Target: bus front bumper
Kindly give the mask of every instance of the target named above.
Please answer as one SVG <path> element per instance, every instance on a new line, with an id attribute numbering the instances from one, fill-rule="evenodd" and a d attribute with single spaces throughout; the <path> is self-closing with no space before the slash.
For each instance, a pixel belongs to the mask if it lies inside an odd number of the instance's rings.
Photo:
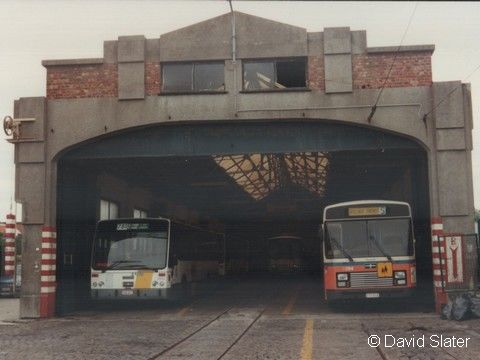
<path id="1" fill-rule="evenodd" d="M 94 300 L 121 299 L 129 300 L 142 299 L 170 299 L 172 295 L 171 289 L 91 289 L 91 298 Z"/>
<path id="2" fill-rule="evenodd" d="M 389 298 L 404 298 L 413 296 L 414 288 L 373 288 L 371 289 L 340 290 L 326 290 L 326 299 L 329 301 L 339 300 L 362 299 Z"/>

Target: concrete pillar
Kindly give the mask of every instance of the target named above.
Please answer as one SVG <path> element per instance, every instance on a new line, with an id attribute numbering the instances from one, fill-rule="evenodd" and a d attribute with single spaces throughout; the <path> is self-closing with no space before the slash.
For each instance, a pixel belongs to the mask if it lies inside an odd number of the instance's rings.
<path id="1" fill-rule="evenodd" d="M 324 55 L 325 77 L 325 93 L 338 93 L 353 92 L 352 61 L 352 41 L 350 29 L 349 27 L 343 27 L 339 28 L 324 28 Z"/>
<path id="2" fill-rule="evenodd" d="M 474 212 L 471 156 L 472 146 L 472 130 L 471 99 L 470 88 L 468 84 L 462 84 L 458 81 L 433 83 L 433 104 L 438 107 L 434 110 L 434 132 L 436 152 L 435 161 L 437 178 L 435 179 L 437 187 L 435 196 L 438 200 L 438 214 L 442 219 L 445 232 L 466 234 L 474 232 Z"/>
<path id="3" fill-rule="evenodd" d="M 122 36 L 118 38 L 118 98 L 121 100 L 144 99 L 145 95 L 145 37 L 143 36 Z"/>
<path id="4" fill-rule="evenodd" d="M 21 98 L 15 102 L 14 118 L 34 118 L 34 122 L 22 123 L 19 142 L 15 143 L 15 183 L 15 201 L 22 203 L 23 212 L 22 221 L 23 226 L 22 257 L 22 291 L 20 301 L 20 317 L 25 318 L 36 318 L 40 316 L 40 278 L 41 244 L 42 227 L 45 223 L 50 206 L 47 194 L 51 185 L 47 180 L 46 163 L 46 150 L 45 145 L 49 132 L 47 125 L 47 103 L 45 97 L 35 97 L 31 98 Z"/>

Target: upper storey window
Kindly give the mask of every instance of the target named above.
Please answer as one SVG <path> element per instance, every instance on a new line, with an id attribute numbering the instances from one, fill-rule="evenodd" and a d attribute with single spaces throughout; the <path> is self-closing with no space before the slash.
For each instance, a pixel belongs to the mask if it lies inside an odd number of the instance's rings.
<path id="1" fill-rule="evenodd" d="M 306 88 L 306 58 L 292 58 L 290 59 L 260 60 L 243 61 L 243 89 L 247 91 L 278 90 L 296 88 Z"/>
<path id="2" fill-rule="evenodd" d="M 162 66 L 163 72 L 162 80 L 163 79 L 162 89 L 166 92 L 186 93 L 195 92 L 225 92 L 224 75 L 224 62 L 193 62 L 191 63 L 167 63 Z"/>

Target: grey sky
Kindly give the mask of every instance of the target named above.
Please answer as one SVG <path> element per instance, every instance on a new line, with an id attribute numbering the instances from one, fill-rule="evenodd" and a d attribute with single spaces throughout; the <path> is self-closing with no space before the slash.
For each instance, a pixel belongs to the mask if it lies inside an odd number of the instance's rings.
<path id="1" fill-rule="evenodd" d="M 118 36 L 142 34 L 150 38 L 228 12 L 229 8 L 227 1 L 58 1 L 4 1 L 0 1 L 0 22 L 2 29 L 0 40 L 0 116 L 13 115 L 13 101 L 19 97 L 44 96 L 46 71 L 41 65 L 41 60 L 48 59 L 102 57 L 104 40 L 115 40 Z M 395 46 L 399 44 L 415 4 L 411 2 L 272 2 L 234 1 L 234 8 L 239 11 L 306 28 L 309 31 L 322 31 L 324 27 L 348 26 L 353 30 L 367 30 L 368 46 Z M 433 58 L 433 81 L 464 80 L 480 63 L 480 3 L 444 3 L 422 2 L 418 5 L 403 45 L 424 44 L 436 44 L 436 49 Z M 0 143 L 0 220 L 9 210 L 10 199 L 14 191 L 13 146 L 2 139 Z M 474 146 L 473 159 L 475 198 L 476 207 L 480 208 L 480 128 L 474 128 Z M 474 123 L 478 119 L 480 99 L 480 70 L 467 80 L 472 86 Z"/>

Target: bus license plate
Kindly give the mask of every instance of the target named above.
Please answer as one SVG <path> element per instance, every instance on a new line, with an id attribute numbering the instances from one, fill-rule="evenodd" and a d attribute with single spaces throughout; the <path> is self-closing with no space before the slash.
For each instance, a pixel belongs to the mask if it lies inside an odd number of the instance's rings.
<path id="1" fill-rule="evenodd" d="M 121 293 L 121 295 L 126 295 L 128 296 L 133 295 L 133 290 L 122 290 Z"/>
<path id="2" fill-rule="evenodd" d="M 378 293 L 366 293 L 365 296 L 366 294 L 366 298 L 379 298 L 380 296 L 380 294 Z"/>

